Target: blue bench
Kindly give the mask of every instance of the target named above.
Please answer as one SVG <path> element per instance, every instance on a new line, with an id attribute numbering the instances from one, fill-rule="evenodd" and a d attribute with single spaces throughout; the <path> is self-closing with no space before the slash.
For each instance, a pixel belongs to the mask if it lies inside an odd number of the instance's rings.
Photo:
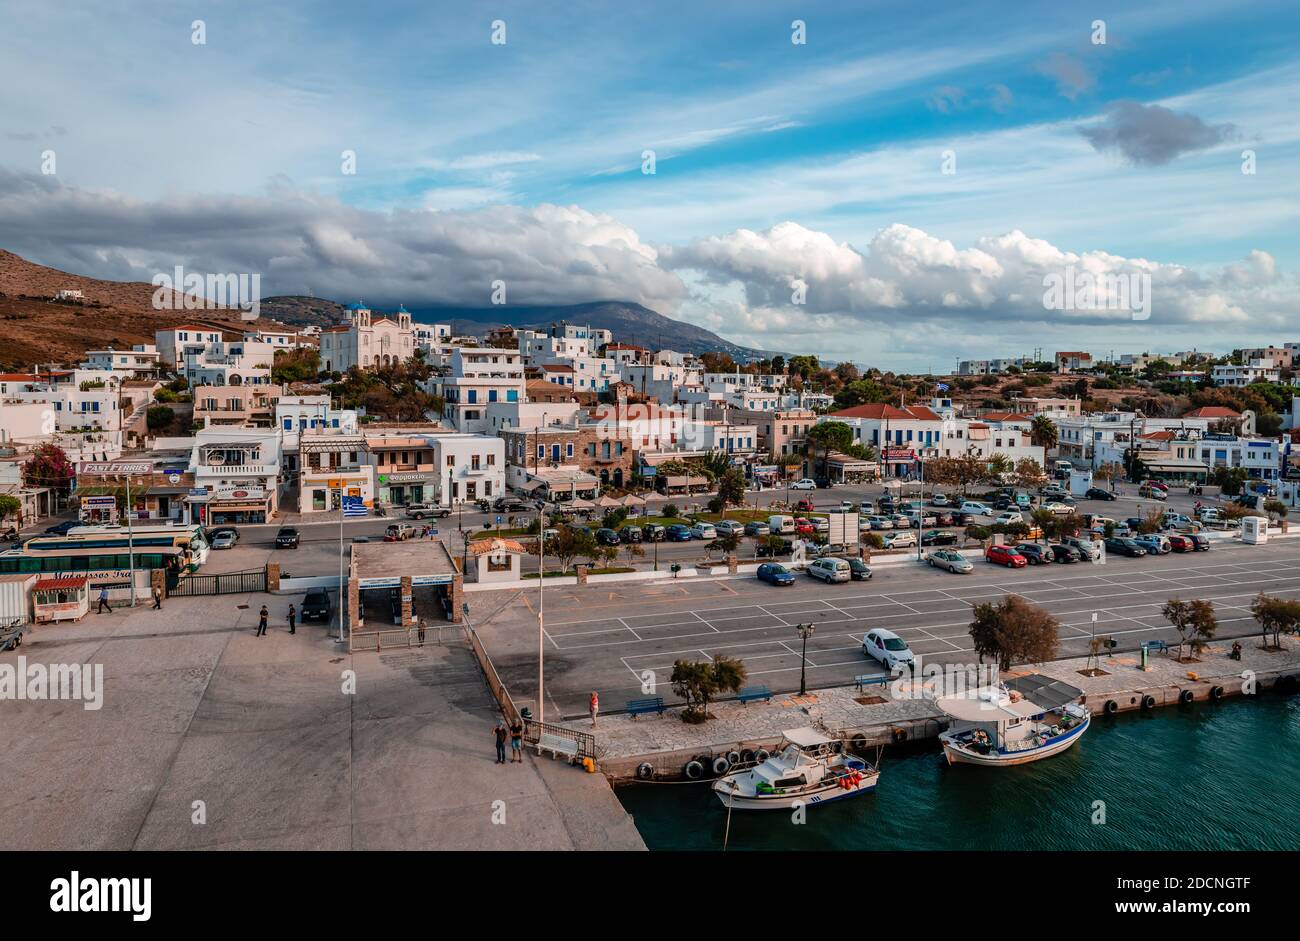
<path id="1" fill-rule="evenodd" d="M 765 685 L 756 685 L 754 686 L 742 687 L 738 695 L 738 700 L 743 703 L 760 700 L 770 701 L 772 697 L 770 689 Z"/>
<path id="2" fill-rule="evenodd" d="M 654 712 L 661 716 L 666 708 L 662 697 L 652 697 L 650 698 L 636 699 L 627 701 L 626 706 L 627 712 L 634 717 L 638 715 Z"/>
<path id="3" fill-rule="evenodd" d="M 1167 653 L 1170 648 L 1169 644 L 1162 640 L 1150 640 L 1146 641 L 1142 641 L 1140 645 L 1141 649 L 1149 651 L 1158 651 Z"/>
<path id="4" fill-rule="evenodd" d="M 893 677 L 889 674 L 871 674 L 867 675 L 859 675 L 855 676 L 854 680 L 856 688 L 860 691 L 866 687 L 876 685 L 883 686 L 888 685 Z"/>

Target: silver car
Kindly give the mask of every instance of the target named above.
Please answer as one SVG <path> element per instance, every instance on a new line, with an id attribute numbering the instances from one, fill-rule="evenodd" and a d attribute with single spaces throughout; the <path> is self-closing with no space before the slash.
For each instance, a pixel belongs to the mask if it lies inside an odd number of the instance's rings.
<path id="1" fill-rule="evenodd" d="M 851 578 L 851 568 L 846 560 L 838 558 L 819 558 L 810 563 L 807 567 L 806 571 L 809 576 L 820 579 L 825 582 L 832 583 L 848 582 Z"/>
<path id="2" fill-rule="evenodd" d="M 944 569 L 952 573 L 967 574 L 973 572 L 973 565 L 956 550 L 944 549 L 930 553 L 926 560 L 931 566 Z"/>

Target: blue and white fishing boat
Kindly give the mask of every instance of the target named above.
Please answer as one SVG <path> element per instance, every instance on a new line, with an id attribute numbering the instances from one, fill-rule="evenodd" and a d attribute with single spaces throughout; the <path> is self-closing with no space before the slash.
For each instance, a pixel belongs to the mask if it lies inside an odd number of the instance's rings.
<path id="1" fill-rule="evenodd" d="M 770 757 L 748 769 L 737 770 L 718 779 L 712 787 L 724 805 L 735 809 L 758 810 L 778 810 L 826 803 L 861 794 L 874 789 L 879 777 L 879 770 L 863 759 L 846 753 L 842 743 L 826 736 L 814 729 L 806 727 L 782 732 L 782 742 Z"/>
<path id="2" fill-rule="evenodd" d="M 997 684 L 937 698 L 934 703 L 954 721 L 939 737 L 948 762 L 992 766 L 1019 765 L 1056 755 L 1074 745 L 1089 728 L 1090 711 L 1078 702 L 1083 691 L 1062 681 L 1041 675 L 1032 675 Z"/>

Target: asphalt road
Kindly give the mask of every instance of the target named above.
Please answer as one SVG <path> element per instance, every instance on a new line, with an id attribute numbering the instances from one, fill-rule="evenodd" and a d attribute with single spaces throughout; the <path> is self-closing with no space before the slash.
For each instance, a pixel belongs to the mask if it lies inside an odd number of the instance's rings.
<path id="1" fill-rule="evenodd" d="M 1219 639 L 1255 634 L 1258 628 L 1247 607 L 1260 590 L 1293 598 L 1300 592 L 1300 546 L 1288 539 L 1261 546 L 1223 545 L 1208 552 L 1133 559 L 1110 556 L 1105 564 L 1079 563 L 1010 570 L 977 561 L 974 573 L 963 577 L 918 565 L 881 567 L 873 581 L 829 585 L 801 576 L 795 586 L 779 588 L 751 579 L 683 580 L 661 585 L 607 585 L 545 590 L 547 707 L 569 717 L 583 715 L 590 690 L 600 692 L 605 712 L 618 711 L 627 699 L 641 697 L 644 676 L 653 674 L 657 694 L 675 702 L 668 679 L 677 658 L 700 659 L 721 652 L 744 660 L 752 683 L 763 683 L 779 693 L 799 689 L 801 648 L 794 624 L 814 624 L 805 661 L 809 688 L 849 684 L 856 675 L 885 672 L 861 651 L 862 634 L 873 626 L 893 629 L 924 659 L 947 663 L 975 663 L 968 635 L 972 606 L 1014 593 L 1046 608 L 1062 621 L 1060 656 L 1085 656 L 1096 613 L 1096 633 L 1115 637 L 1121 650 L 1135 650 L 1143 639 L 1177 639 L 1159 609 L 1171 597 L 1213 600 L 1220 621 Z M 536 592 L 522 594 L 493 593 L 472 595 L 473 617 L 502 677 L 521 703 L 535 698 L 537 645 Z"/>

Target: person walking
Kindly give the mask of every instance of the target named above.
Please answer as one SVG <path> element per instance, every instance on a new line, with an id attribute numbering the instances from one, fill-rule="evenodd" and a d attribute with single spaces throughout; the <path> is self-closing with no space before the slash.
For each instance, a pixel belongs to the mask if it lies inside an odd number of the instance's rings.
<path id="1" fill-rule="evenodd" d="M 288 614 L 289 633 L 292 635 L 296 633 L 296 620 L 297 614 L 295 605 L 291 603 L 289 607 Z"/>
<path id="2" fill-rule="evenodd" d="M 102 586 L 98 596 L 97 614 L 102 613 L 112 613 L 112 609 L 109 603 L 109 596 L 107 586 Z"/>
<path id="3" fill-rule="evenodd" d="M 524 730 L 522 723 L 517 718 L 510 724 L 511 761 L 522 763 L 522 737 Z"/>
<path id="4" fill-rule="evenodd" d="M 424 617 L 418 617 L 417 628 L 418 643 L 421 647 L 425 644 L 426 624 Z"/>
<path id="5" fill-rule="evenodd" d="M 503 719 L 499 719 L 494 729 L 495 744 L 496 750 L 496 764 L 507 763 L 506 754 L 506 742 L 508 731 Z"/>
<path id="6" fill-rule="evenodd" d="M 259 614 L 259 623 L 256 636 L 264 636 L 267 631 L 269 613 L 265 603 L 261 608 Z"/>
<path id="7" fill-rule="evenodd" d="M 152 610 L 161 610 L 162 606 L 162 591 L 158 586 L 154 586 L 152 591 L 153 599 Z"/>
<path id="8" fill-rule="evenodd" d="M 589 700 L 589 710 L 591 718 L 592 728 L 596 728 L 599 709 L 599 698 L 596 691 L 592 691 Z"/>

